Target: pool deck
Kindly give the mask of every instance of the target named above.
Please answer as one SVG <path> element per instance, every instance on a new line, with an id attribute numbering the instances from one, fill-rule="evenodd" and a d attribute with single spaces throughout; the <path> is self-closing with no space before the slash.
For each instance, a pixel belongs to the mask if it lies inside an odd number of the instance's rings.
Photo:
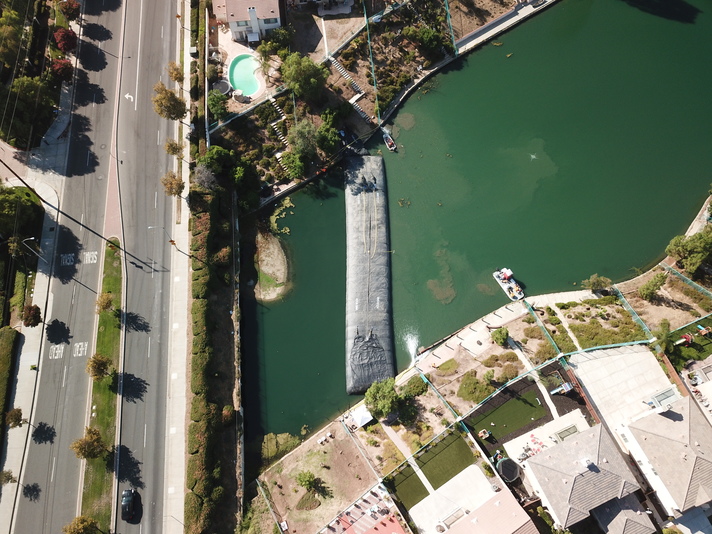
<path id="1" fill-rule="evenodd" d="M 227 71 L 233 58 L 246 53 L 257 57 L 253 49 L 242 43 L 233 40 L 231 32 L 224 26 L 218 26 L 215 19 L 210 20 L 210 41 L 211 51 L 220 50 L 223 60 L 223 78 L 227 80 Z M 242 103 L 231 98 L 228 102 L 228 111 L 234 113 L 240 113 L 249 109 L 259 100 L 266 99 L 268 94 L 273 94 L 281 84 L 281 79 L 276 65 L 272 64 L 266 78 L 260 70 L 255 74 L 259 84 L 258 90 L 250 96 L 250 101 Z"/>

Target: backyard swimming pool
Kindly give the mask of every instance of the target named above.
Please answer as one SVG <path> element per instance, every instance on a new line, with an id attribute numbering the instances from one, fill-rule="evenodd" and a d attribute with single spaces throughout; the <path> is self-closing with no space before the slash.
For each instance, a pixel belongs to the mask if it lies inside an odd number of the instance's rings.
<path id="1" fill-rule="evenodd" d="M 259 88 L 259 83 L 254 72 L 259 68 L 259 63 L 251 54 L 241 54 L 233 59 L 230 64 L 228 75 L 230 83 L 233 89 L 242 91 L 242 95 L 250 96 L 256 93 Z"/>

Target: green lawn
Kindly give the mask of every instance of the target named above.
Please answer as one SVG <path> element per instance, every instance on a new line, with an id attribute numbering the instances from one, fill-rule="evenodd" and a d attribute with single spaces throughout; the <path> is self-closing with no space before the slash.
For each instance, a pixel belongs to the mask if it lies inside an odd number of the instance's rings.
<path id="1" fill-rule="evenodd" d="M 415 472 L 414 468 L 408 464 L 403 470 L 395 475 L 391 481 L 387 483 L 391 491 L 395 493 L 406 509 L 410 509 L 430 494 L 423 484 Z"/>
<path id="2" fill-rule="evenodd" d="M 474 462 L 475 460 L 472 450 L 458 433 L 454 432 L 447 436 L 441 441 L 416 458 L 416 461 L 434 489 L 437 489 Z"/>
<path id="3" fill-rule="evenodd" d="M 669 360 L 678 371 L 681 371 L 688 360 L 702 360 L 708 357 L 712 352 L 712 335 L 704 336 L 698 334 L 699 330 L 696 325 L 699 324 L 704 327 L 712 326 L 712 318 L 705 318 L 688 327 L 679 329 L 673 333 L 673 338 L 676 342 L 683 334 L 688 333 L 693 334 L 693 341 L 688 347 L 683 344 L 677 345 L 668 356 Z"/>
<path id="4" fill-rule="evenodd" d="M 533 389 L 484 414 L 473 417 L 467 420 L 467 424 L 477 432 L 482 429 L 488 429 L 493 435 L 498 440 L 506 435 L 516 431 L 527 424 L 546 416 L 546 409 L 536 400 L 541 394 L 538 389 Z M 495 427 L 489 423 L 495 422 Z"/>
<path id="5" fill-rule="evenodd" d="M 92 460 L 88 460 L 86 465 L 82 503 L 82 514 L 87 515 L 97 520 L 102 531 L 108 532 L 111 515 L 113 473 L 107 469 L 105 457 Z M 115 384 L 110 376 L 93 384 L 92 393 L 92 406 L 97 406 L 90 424 L 99 429 L 106 443 L 111 447 L 115 443 L 116 406 L 117 398 Z M 101 312 L 99 319 L 99 330 L 97 334 L 97 353 L 109 356 L 112 360 L 114 368 L 118 368 L 120 347 L 120 315 L 112 311 Z M 115 309 L 121 307 L 121 260 L 118 248 L 106 246 L 105 251 L 102 292 L 112 292 Z M 119 241 L 113 241 L 117 246 Z"/>

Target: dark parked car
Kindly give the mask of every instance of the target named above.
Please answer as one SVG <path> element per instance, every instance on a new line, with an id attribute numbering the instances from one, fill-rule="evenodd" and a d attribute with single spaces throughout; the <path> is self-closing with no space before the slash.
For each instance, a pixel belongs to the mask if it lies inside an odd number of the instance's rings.
<path id="1" fill-rule="evenodd" d="M 133 519 L 135 514 L 135 507 L 136 489 L 125 489 L 122 494 L 121 507 L 121 514 L 122 520 L 129 521 Z"/>

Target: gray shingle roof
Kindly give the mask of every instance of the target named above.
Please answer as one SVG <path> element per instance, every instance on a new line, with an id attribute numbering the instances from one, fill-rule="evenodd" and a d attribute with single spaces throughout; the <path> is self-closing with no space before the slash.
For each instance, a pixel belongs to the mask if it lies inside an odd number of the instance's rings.
<path id="1" fill-rule="evenodd" d="M 620 499 L 613 499 L 602 505 L 591 510 L 591 514 L 596 520 L 602 529 L 609 534 L 652 534 L 655 529 L 649 517 L 643 510 L 636 497 L 631 494 Z"/>
<path id="2" fill-rule="evenodd" d="M 588 517 L 591 510 L 613 499 L 619 498 L 636 491 L 639 487 L 633 475 L 608 432 L 600 424 L 584 431 L 549 449 L 536 455 L 528 460 L 529 471 L 537 480 L 563 527 L 568 527 Z"/>
<path id="3" fill-rule="evenodd" d="M 684 511 L 712 500 L 712 427 L 697 405 L 687 396 L 671 404 L 671 409 L 660 413 L 654 412 L 630 424 L 629 429 L 680 510 Z"/>

